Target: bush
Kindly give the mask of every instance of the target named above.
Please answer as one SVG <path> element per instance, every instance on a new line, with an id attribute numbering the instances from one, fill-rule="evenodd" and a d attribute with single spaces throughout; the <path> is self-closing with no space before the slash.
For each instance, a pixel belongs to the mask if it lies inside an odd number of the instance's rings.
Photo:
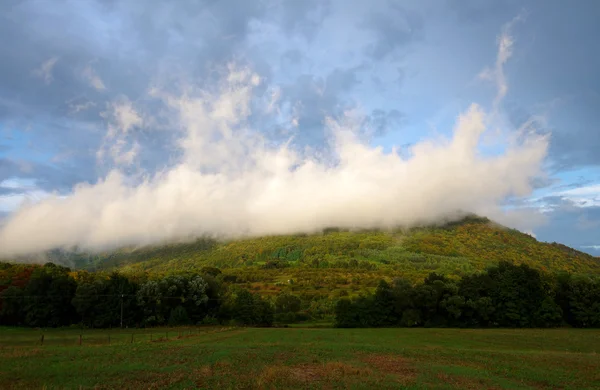
<path id="1" fill-rule="evenodd" d="M 183 306 L 180 305 L 173 309 L 171 311 L 169 319 L 169 325 L 173 326 L 189 324 L 190 320 L 188 314 L 186 310 Z"/>

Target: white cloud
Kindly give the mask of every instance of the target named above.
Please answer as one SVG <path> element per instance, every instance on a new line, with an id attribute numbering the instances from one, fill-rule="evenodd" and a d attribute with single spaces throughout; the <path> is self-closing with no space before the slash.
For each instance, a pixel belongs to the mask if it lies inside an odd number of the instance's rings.
<path id="1" fill-rule="evenodd" d="M 328 118 L 326 125 L 332 134 L 333 164 L 315 155 L 300 155 L 286 145 L 272 147 L 257 130 L 251 129 L 249 120 L 257 77 L 247 69 L 232 71 L 217 93 L 188 88 L 185 94 L 175 95 L 155 90 L 153 94 L 170 114 L 172 129 L 180 134 L 181 161 L 171 168 L 136 183 L 117 168 L 95 185 L 80 184 L 68 198 L 50 197 L 36 204 L 24 206 L 10 218 L 0 232 L 0 247 L 4 253 L 17 254 L 76 244 L 91 250 L 133 244 L 147 244 L 205 234 L 227 237 L 314 231 L 328 226 L 355 227 L 410 225 L 420 222 L 431 222 L 454 214 L 461 209 L 492 215 L 503 215 L 498 203 L 508 195 L 527 195 L 531 190 L 529 180 L 538 174 L 547 149 L 547 138 L 534 135 L 518 145 L 511 145 L 502 155 L 483 157 L 477 151 L 480 138 L 486 130 L 486 111 L 475 103 L 459 116 L 451 139 L 433 139 L 416 144 L 411 149 L 410 160 L 363 143 L 355 137 L 361 117 Z M 131 128 L 143 126 L 144 122 L 129 101 L 125 100 L 112 106 L 106 116 L 109 127 L 103 151 L 110 153 L 116 148 L 116 162 L 130 163 L 137 152 Z"/>
<path id="2" fill-rule="evenodd" d="M 138 112 L 134 108 L 131 102 L 127 98 L 123 98 L 120 102 L 113 103 L 112 107 L 113 111 L 113 115 L 116 122 L 116 126 L 115 129 L 118 130 L 124 134 L 128 133 L 131 128 L 142 126 L 142 119 Z"/>
<path id="3" fill-rule="evenodd" d="M 88 101 L 84 103 L 75 103 L 69 102 L 69 108 L 71 113 L 74 114 L 84 111 L 96 106 L 96 103 L 95 103 L 91 101 Z"/>
<path id="4" fill-rule="evenodd" d="M 96 73 L 92 66 L 88 64 L 82 71 L 81 75 L 92 87 L 99 91 L 105 90 L 106 86 L 102 80 Z"/>
<path id="5" fill-rule="evenodd" d="M 96 156 L 99 161 L 103 161 L 107 153 L 113 162 L 118 165 L 132 165 L 140 150 L 140 144 L 132 139 L 130 133 L 132 129 L 142 126 L 143 120 L 139 113 L 135 109 L 127 97 L 123 97 L 109 105 L 107 110 L 101 114 L 108 122 L 106 135 L 101 146 L 97 152 Z"/>
<path id="6" fill-rule="evenodd" d="M 585 246 L 580 246 L 580 248 L 589 249 L 599 250 L 600 252 L 600 245 L 587 245 Z"/>
<path id="7" fill-rule="evenodd" d="M 594 185 L 585 186 L 573 189 L 557 192 L 553 195 L 559 196 L 566 200 L 571 201 L 575 205 L 579 207 L 596 207 L 600 206 L 600 184 L 592 184 Z"/>
<path id="8" fill-rule="evenodd" d="M 52 57 L 41 64 L 40 68 L 36 69 L 33 73 L 38 77 L 44 80 L 45 84 L 50 84 L 53 80 L 53 76 L 52 72 L 58 60 L 58 57 Z"/>
<path id="9" fill-rule="evenodd" d="M 480 79 L 494 81 L 496 85 L 497 93 L 493 105 L 493 112 L 497 114 L 501 103 L 508 91 L 508 84 L 505 73 L 504 68 L 505 65 L 512 56 L 513 52 L 514 40 L 512 33 L 512 29 L 515 23 L 523 21 L 526 17 L 526 12 L 522 12 L 508 23 L 503 26 L 502 30 L 497 42 L 498 46 L 498 50 L 495 65 L 493 69 L 487 68 L 481 71 L 478 76 Z"/>

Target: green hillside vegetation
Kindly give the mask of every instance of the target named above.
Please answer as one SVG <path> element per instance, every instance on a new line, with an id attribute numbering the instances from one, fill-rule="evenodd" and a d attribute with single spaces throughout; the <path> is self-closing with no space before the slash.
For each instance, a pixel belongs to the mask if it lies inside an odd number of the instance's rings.
<path id="1" fill-rule="evenodd" d="M 323 234 L 274 236 L 220 242 L 210 239 L 201 239 L 188 243 L 129 249 L 91 256 L 70 256 L 68 260 L 77 268 L 97 271 L 117 269 L 127 274 L 134 274 L 146 271 L 161 275 L 196 272 L 206 267 L 216 267 L 222 270 L 232 282 L 243 283 L 266 294 L 277 293 L 284 287 L 293 291 L 302 291 L 309 294 L 319 294 L 324 288 L 330 293 L 345 295 L 343 291 L 353 294 L 376 287 L 378 280 L 399 277 L 415 282 L 420 281 L 432 272 L 456 278 L 481 271 L 502 261 L 528 265 L 536 269 L 551 273 L 566 272 L 585 275 L 600 275 L 600 260 L 590 255 L 559 244 L 542 243 L 529 235 L 497 225 L 485 218 L 469 217 L 459 221 L 440 226 L 391 231 L 343 231 L 333 228 L 324 230 Z"/>

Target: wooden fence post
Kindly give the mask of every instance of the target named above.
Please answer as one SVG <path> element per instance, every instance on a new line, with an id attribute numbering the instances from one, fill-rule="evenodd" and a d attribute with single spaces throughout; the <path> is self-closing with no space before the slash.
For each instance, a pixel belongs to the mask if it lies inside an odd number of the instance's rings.
<path id="1" fill-rule="evenodd" d="M 80 333 L 79 338 L 79 345 L 83 344 L 82 343 L 82 336 Z"/>
<path id="2" fill-rule="evenodd" d="M 41 337 L 40 344 L 43 345 L 44 341 L 44 334 L 42 334 Z"/>

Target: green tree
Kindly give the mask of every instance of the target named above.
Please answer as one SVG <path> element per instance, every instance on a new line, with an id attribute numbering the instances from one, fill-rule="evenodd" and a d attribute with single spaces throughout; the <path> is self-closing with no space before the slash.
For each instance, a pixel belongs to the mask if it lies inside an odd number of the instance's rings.
<path id="1" fill-rule="evenodd" d="M 171 311 L 169 319 L 169 325 L 173 326 L 184 325 L 189 324 L 190 320 L 188 314 L 186 310 L 183 306 L 180 305 L 173 309 Z"/>
<path id="2" fill-rule="evenodd" d="M 271 304 L 267 301 L 263 299 L 258 295 L 253 294 L 247 290 L 243 289 L 237 289 L 233 295 L 233 299 L 230 305 L 230 313 L 235 321 L 242 325 L 253 325 L 268 326 L 272 325 L 274 318 L 274 310 Z"/>
<path id="3" fill-rule="evenodd" d="M 359 323 L 357 319 L 357 315 L 356 310 L 353 304 L 350 300 L 351 299 L 343 298 L 336 303 L 335 308 L 335 319 L 334 326 L 340 328 L 349 328 L 358 327 Z"/>
<path id="4" fill-rule="evenodd" d="M 24 321 L 26 325 L 36 327 L 54 327 L 66 325 L 73 323 L 77 321 L 77 314 L 71 303 L 77 287 L 76 281 L 68 275 L 69 268 L 58 266 L 48 263 L 34 271 L 24 291 L 24 301 L 23 310 L 25 314 Z"/>
<path id="5" fill-rule="evenodd" d="M 24 294 L 24 289 L 15 286 L 11 286 L 0 293 L 0 300 L 2 300 L 2 308 L 0 311 L 0 323 L 7 325 L 23 325 L 25 313 L 23 312 L 25 299 Z"/>

